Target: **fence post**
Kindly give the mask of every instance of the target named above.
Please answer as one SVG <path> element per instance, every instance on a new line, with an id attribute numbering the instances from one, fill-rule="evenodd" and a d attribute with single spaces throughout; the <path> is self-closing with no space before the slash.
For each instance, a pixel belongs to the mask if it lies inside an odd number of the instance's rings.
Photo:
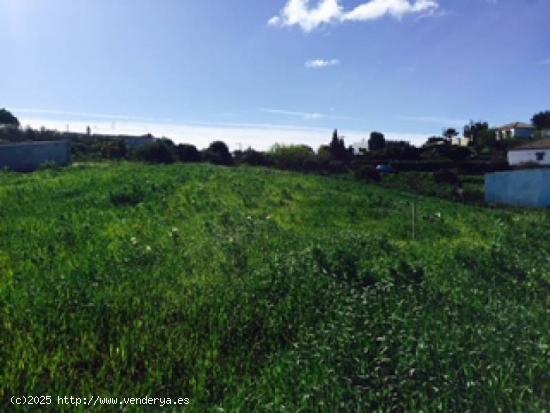
<path id="1" fill-rule="evenodd" d="M 416 204 L 414 200 L 412 203 L 412 239 L 415 240 L 416 238 Z"/>

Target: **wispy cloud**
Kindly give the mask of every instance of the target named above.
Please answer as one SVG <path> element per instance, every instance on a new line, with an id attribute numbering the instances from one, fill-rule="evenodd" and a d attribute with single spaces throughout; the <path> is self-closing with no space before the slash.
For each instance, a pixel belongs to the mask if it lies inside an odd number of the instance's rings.
<path id="1" fill-rule="evenodd" d="M 546 59 L 544 59 L 539 62 L 540 65 L 550 65 L 550 58 Z"/>
<path id="2" fill-rule="evenodd" d="M 171 119 L 160 119 L 148 117 L 124 115 L 110 114 L 98 113 L 80 112 L 52 109 L 24 108 L 13 108 L 12 111 L 16 113 L 40 115 L 63 116 L 67 117 L 80 118 L 97 119 L 114 120 L 112 121 L 121 120 L 144 121 L 171 121 Z"/>
<path id="3" fill-rule="evenodd" d="M 305 63 L 305 67 L 313 69 L 320 69 L 339 65 L 340 61 L 337 59 L 332 59 L 328 60 L 322 59 L 314 59 L 310 60 Z"/>
<path id="4" fill-rule="evenodd" d="M 261 108 L 260 111 L 264 113 L 275 115 L 279 115 L 300 118 L 304 120 L 319 120 L 323 119 L 336 120 L 356 120 L 358 119 L 348 116 L 338 115 L 334 113 L 334 108 L 330 109 L 330 114 L 315 112 L 306 112 L 289 110 L 283 109 Z"/>
<path id="5" fill-rule="evenodd" d="M 332 132 L 332 128 L 308 127 L 286 124 L 250 124 L 205 122 L 161 123 L 134 121 L 123 121 L 117 122 L 115 131 L 112 127 L 112 123 L 107 120 L 95 122 L 89 120 L 67 121 L 67 119 L 35 118 L 26 118 L 21 118 L 22 123 L 37 128 L 44 126 L 51 129 L 64 130 L 68 127 L 70 131 L 85 132 L 88 125 L 92 127 L 93 133 L 118 134 L 131 134 L 140 135 L 151 133 L 156 136 L 165 136 L 171 138 L 177 143 L 191 143 L 200 148 L 205 148 L 214 140 L 224 140 L 232 150 L 250 147 L 260 150 L 270 149 L 275 143 L 286 144 L 305 144 L 317 149 L 321 145 L 329 142 Z M 389 139 L 406 139 L 415 144 L 422 144 L 428 136 L 424 134 L 400 133 L 388 132 L 384 134 Z M 370 130 L 354 130 L 339 128 L 340 132 L 344 134 L 347 143 L 357 142 L 369 137 Z"/>
<path id="6" fill-rule="evenodd" d="M 261 150 L 269 149 L 274 143 L 291 144 L 306 144 L 315 148 L 328 142 L 332 133 L 332 128 L 321 126 L 307 126 L 295 124 L 291 121 L 282 123 L 266 123 L 224 122 L 197 120 L 189 120 L 176 123 L 167 119 L 156 119 L 133 116 L 95 113 L 89 116 L 84 112 L 42 109 L 21 108 L 14 111 L 23 125 L 27 125 L 37 128 L 44 127 L 52 129 L 85 132 L 89 125 L 95 134 L 127 134 L 142 135 L 150 133 L 156 136 L 166 136 L 178 143 L 191 143 L 200 148 L 207 147 L 213 140 L 220 139 L 224 141 L 233 149 L 251 147 Z M 319 119 L 352 120 L 353 118 L 331 114 L 310 113 L 276 109 L 261 109 L 266 113 L 278 114 L 292 117 L 297 120 L 302 119 Z M 416 144 L 422 144 L 429 135 L 423 134 L 388 132 L 384 134 L 390 139 L 406 139 Z M 370 130 L 353 130 L 340 127 L 339 131 L 345 135 L 348 143 L 360 141 L 369 136 Z"/>
<path id="7" fill-rule="evenodd" d="M 345 10 L 341 4 L 341 0 L 319 0 L 316 6 L 310 6 L 310 0 L 289 0 L 279 14 L 269 19 L 268 24 L 274 26 L 299 26 L 304 32 L 309 32 L 322 25 L 334 23 L 341 23 L 349 21 L 372 21 L 386 16 L 390 16 L 396 19 L 400 19 L 409 14 L 427 14 L 434 13 L 439 7 L 438 0 L 369 0 L 349 10 Z"/>
<path id="8" fill-rule="evenodd" d="M 278 115 L 282 115 L 294 117 L 299 117 L 308 120 L 316 120 L 326 118 L 326 115 L 320 113 L 312 112 L 303 112 L 280 109 L 261 108 L 260 111 L 265 113 Z"/>

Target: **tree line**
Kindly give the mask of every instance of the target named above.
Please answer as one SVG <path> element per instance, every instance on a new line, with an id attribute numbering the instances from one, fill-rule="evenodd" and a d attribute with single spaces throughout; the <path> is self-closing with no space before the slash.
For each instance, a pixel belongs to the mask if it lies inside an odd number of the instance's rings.
<path id="1" fill-rule="evenodd" d="M 177 144 L 167 138 L 156 139 L 151 143 L 133 149 L 126 144 L 126 140 L 135 136 L 94 135 L 88 127 L 87 133 L 62 132 L 45 129 L 21 128 L 19 120 L 6 109 L 0 109 L 0 142 L 66 140 L 71 142 L 72 154 L 75 161 L 110 159 L 123 159 L 166 164 L 178 162 L 205 162 L 228 166 L 244 164 L 305 172 L 328 173 L 362 172 L 358 175 L 375 176 L 376 165 L 387 165 L 398 171 L 415 171 L 432 172 L 451 169 L 464 173 L 483 173 L 507 168 L 506 150 L 522 141 L 513 139 L 497 141 L 494 129 L 490 128 L 487 122 L 471 122 L 463 128 L 464 136 L 470 139 L 471 145 L 467 147 L 452 145 L 452 139 L 460 134 L 455 128 L 446 128 L 440 136 L 430 137 L 422 147 L 416 147 L 405 141 L 387 140 L 383 133 L 375 131 L 370 134 L 366 148 L 356 150 L 345 143 L 344 138 L 335 129 L 329 142 L 316 150 L 306 145 L 275 145 L 267 151 L 258 151 L 251 148 L 231 152 L 224 142 L 215 139 L 207 148 L 200 150 L 192 144 Z M 550 111 L 534 114 L 532 121 L 538 130 L 550 127 Z"/>

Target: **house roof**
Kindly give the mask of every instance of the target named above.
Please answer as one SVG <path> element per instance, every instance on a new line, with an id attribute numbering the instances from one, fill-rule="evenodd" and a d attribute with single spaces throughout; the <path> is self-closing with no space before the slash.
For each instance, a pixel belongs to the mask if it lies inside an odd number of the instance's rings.
<path id="1" fill-rule="evenodd" d="M 525 128 L 534 129 L 534 127 L 533 125 L 521 122 L 512 122 L 514 123 L 510 123 L 497 128 L 496 129 L 500 130 L 504 130 L 520 128 Z"/>
<path id="2" fill-rule="evenodd" d="M 531 150 L 544 149 L 546 150 L 550 149 L 550 138 L 546 138 L 544 139 L 540 139 L 532 141 L 528 143 L 511 148 L 510 151 L 527 150 Z"/>

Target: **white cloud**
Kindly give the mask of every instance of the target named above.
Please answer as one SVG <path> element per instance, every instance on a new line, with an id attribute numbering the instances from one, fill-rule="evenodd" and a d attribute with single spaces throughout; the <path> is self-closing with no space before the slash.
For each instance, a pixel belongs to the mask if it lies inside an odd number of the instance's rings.
<path id="1" fill-rule="evenodd" d="M 18 116 L 23 125 L 29 125 L 35 128 L 43 127 L 64 131 L 68 128 L 71 131 L 84 133 L 88 124 L 95 134 L 131 134 L 140 135 L 151 133 L 156 136 L 167 136 L 177 143 L 190 143 L 195 145 L 199 148 L 205 148 L 213 141 L 219 139 L 227 143 L 232 150 L 243 148 L 252 147 L 258 150 L 267 150 L 276 143 L 285 144 L 305 144 L 317 149 L 320 145 L 329 143 L 332 132 L 331 128 L 312 127 L 284 124 L 225 123 L 207 122 L 165 123 L 138 121 L 118 121 L 115 126 L 110 118 L 104 120 L 90 119 L 69 120 L 63 117 L 55 118 L 45 118 Z M 418 134 L 385 132 L 387 139 L 406 139 L 415 144 L 421 144 L 427 139 L 428 135 Z M 339 128 L 345 137 L 347 143 L 356 142 L 369 137 L 370 131 L 366 130 L 348 130 Z"/>
<path id="2" fill-rule="evenodd" d="M 378 19 L 387 16 L 391 16 L 399 20 L 407 14 L 430 13 L 434 12 L 439 8 L 438 0 L 370 0 L 363 3 L 348 11 L 340 4 L 340 0 L 319 0 L 316 6 L 310 7 L 310 0 L 289 0 L 278 16 L 272 17 L 268 22 L 269 25 L 280 26 L 300 26 L 305 32 L 309 32 L 322 25 L 332 23 L 339 23 L 347 21 L 369 21 Z"/>
<path id="3" fill-rule="evenodd" d="M 328 60 L 322 59 L 314 59 L 306 62 L 305 65 L 307 68 L 316 69 L 320 69 L 332 66 L 336 66 L 340 64 L 340 61 L 337 59 L 332 59 Z"/>
<path id="4" fill-rule="evenodd" d="M 275 109 L 263 108 L 259 111 L 266 113 L 272 114 L 289 116 L 298 117 L 308 120 L 316 120 L 321 119 L 326 117 L 326 115 L 320 113 L 310 112 L 304 112 L 292 111 L 281 109 Z"/>
<path id="5" fill-rule="evenodd" d="M 320 0 L 315 8 L 309 7 L 309 0 L 289 0 L 279 15 L 271 18 L 268 23 L 272 25 L 276 25 L 289 26 L 298 25 L 306 32 L 310 31 L 321 25 L 333 22 L 339 20 L 343 12 L 338 0 Z"/>

